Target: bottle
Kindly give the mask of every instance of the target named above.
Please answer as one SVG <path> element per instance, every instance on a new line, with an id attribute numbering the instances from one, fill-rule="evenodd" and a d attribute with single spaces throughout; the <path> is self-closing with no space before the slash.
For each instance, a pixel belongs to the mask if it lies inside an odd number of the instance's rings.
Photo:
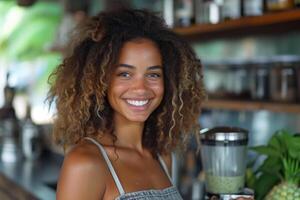
<path id="1" fill-rule="evenodd" d="M 212 0 L 205 0 L 201 1 L 195 1 L 195 22 L 198 24 L 215 24 L 220 22 L 221 20 L 221 10 L 222 2 L 219 0 L 220 1 Z"/>
<path id="2" fill-rule="evenodd" d="M 163 3 L 163 17 L 166 23 L 169 27 L 174 27 L 174 0 L 164 0 Z"/>
<path id="3" fill-rule="evenodd" d="M 22 128 L 22 148 L 23 154 L 27 160 L 28 159 L 33 160 L 38 158 L 41 154 L 42 150 L 42 142 L 38 127 L 37 126 L 32 120 L 31 115 L 31 107 L 28 103 L 26 111 L 26 115 Z"/>
<path id="4" fill-rule="evenodd" d="M 295 7 L 300 7 L 300 0 L 294 0 L 294 3 Z"/>
<path id="5" fill-rule="evenodd" d="M 9 82 L 9 73 L 7 73 L 6 78 L 6 82 L 3 93 L 4 93 L 4 104 L 2 108 L 0 108 L 0 120 L 11 119 L 16 119 L 15 108 L 14 110 L 13 103 L 15 95 L 15 88 L 11 87 L 8 82 Z"/>
<path id="6" fill-rule="evenodd" d="M 270 92 L 270 85 L 269 87 L 270 81 L 270 67 L 271 69 L 273 65 L 270 62 L 270 61 L 263 59 L 258 59 L 252 64 L 254 65 L 248 67 L 252 67 L 253 71 L 253 80 L 251 86 L 251 96 L 253 100 L 260 100 L 264 101 L 265 100 L 269 100 Z"/>
<path id="7" fill-rule="evenodd" d="M 193 21 L 194 12 L 193 11 L 194 7 L 193 2 L 194 4 L 193 0 L 175 0 L 175 25 L 180 27 L 186 27 L 191 25 Z"/>
<path id="8" fill-rule="evenodd" d="M 15 95 L 15 88 L 10 86 L 9 83 L 9 73 L 7 73 L 6 79 L 6 83 L 4 89 L 4 104 L 0 109 L 0 142 L 1 150 L 0 148 L 1 156 L 1 160 L 4 162 L 15 162 L 21 158 L 21 152 L 19 146 L 19 122 L 16 116 L 15 111 L 13 104 L 14 99 Z"/>

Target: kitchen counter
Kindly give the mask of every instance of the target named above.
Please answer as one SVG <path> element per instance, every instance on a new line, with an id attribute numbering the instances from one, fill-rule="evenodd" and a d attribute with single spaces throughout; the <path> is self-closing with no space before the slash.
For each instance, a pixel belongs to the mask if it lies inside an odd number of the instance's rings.
<path id="1" fill-rule="evenodd" d="M 26 200 L 37 200 L 37 198 L 27 191 L 18 185 L 8 178 L 3 174 L 0 174 L 0 199 L 3 200 L 21 199 Z"/>
<path id="2" fill-rule="evenodd" d="M 0 161 L 0 199 L 6 200 L 14 199 L 21 200 L 32 200 L 36 199 L 47 200 L 55 200 L 55 195 L 56 185 L 59 175 L 59 171 L 63 161 L 63 156 L 47 151 L 45 151 L 38 160 L 32 161 L 24 159 L 17 162 L 12 163 L 8 163 Z"/>

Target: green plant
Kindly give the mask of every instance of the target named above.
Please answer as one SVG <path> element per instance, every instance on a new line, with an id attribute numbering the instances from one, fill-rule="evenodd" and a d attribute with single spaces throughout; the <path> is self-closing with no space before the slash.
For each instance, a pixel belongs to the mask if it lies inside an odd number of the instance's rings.
<path id="1" fill-rule="evenodd" d="M 3 25 L 0 29 L 0 57 L 10 60 L 34 60 L 48 53 L 46 47 L 53 42 L 62 14 L 62 10 L 58 3 L 50 2 L 39 2 L 28 8 L 23 8 L 19 7 L 13 2 L 0 3 L 0 11 L 3 11 L 3 16 L 0 17 L 0 23 Z"/>
<path id="2" fill-rule="evenodd" d="M 251 176 L 251 174 L 248 175 L 248 180 L 252 180 L 250 182 L 256 194 L 256 199 L 260 200 L 265 198 L 271 200 L 275 199 L 286 200 L 284 199 L 300 200 L 300 191 L 299 187 L 300 179 L 300 137 L 293 137 L 292 134 L 285 130 L 278 131 L 272 136 L 267 145 L 253 147 L 250 149 L 257 152 L 258 154 L 267 156 L 263 163 L 259 167 L 254 173 L 255 177 Z"/>

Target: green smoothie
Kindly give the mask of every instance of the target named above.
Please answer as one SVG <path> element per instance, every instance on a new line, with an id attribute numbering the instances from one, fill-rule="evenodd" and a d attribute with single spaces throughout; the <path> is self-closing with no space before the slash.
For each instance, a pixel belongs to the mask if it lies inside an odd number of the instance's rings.
<path id="1" fill-rule="evenodd" d="M 244 186 L 244 176 L 218 176 L 207 174 L 206 177 L 206 181 L 207 191 L 211 193 L 220 194 L 238 193 Z"/>

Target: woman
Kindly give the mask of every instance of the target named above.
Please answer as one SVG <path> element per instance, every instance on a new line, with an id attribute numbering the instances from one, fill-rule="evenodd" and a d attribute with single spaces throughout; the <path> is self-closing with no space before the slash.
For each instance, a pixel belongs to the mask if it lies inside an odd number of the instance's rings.
<path id="1" fill-rule="evenodd" d="M 190 134 L 197 133 L 199 129 L 198 120 L 200 114 L 201 104 L 204 95 L 200 63 L 191 47 L 178 36 L 167 28 L 162 19 L 147 11 L 135 10 L 121 10 L 101 14 L 90 19 L 77 30 L 77 34 L 73 38 L 74 46 L 70 54 L 49 78 L 53 80 L 49 98 L 56 101 L 57 114 L 54 124 L 54 133 L 58 142 L 70 148 L 66 156 L 62 167 L 57 189 L 57 200 L 96 199 L 181 199 L 176 187 L 172 183 L 172 159 L 171 152 L 179 146 L 184 146 L 186 140 Z"/>

